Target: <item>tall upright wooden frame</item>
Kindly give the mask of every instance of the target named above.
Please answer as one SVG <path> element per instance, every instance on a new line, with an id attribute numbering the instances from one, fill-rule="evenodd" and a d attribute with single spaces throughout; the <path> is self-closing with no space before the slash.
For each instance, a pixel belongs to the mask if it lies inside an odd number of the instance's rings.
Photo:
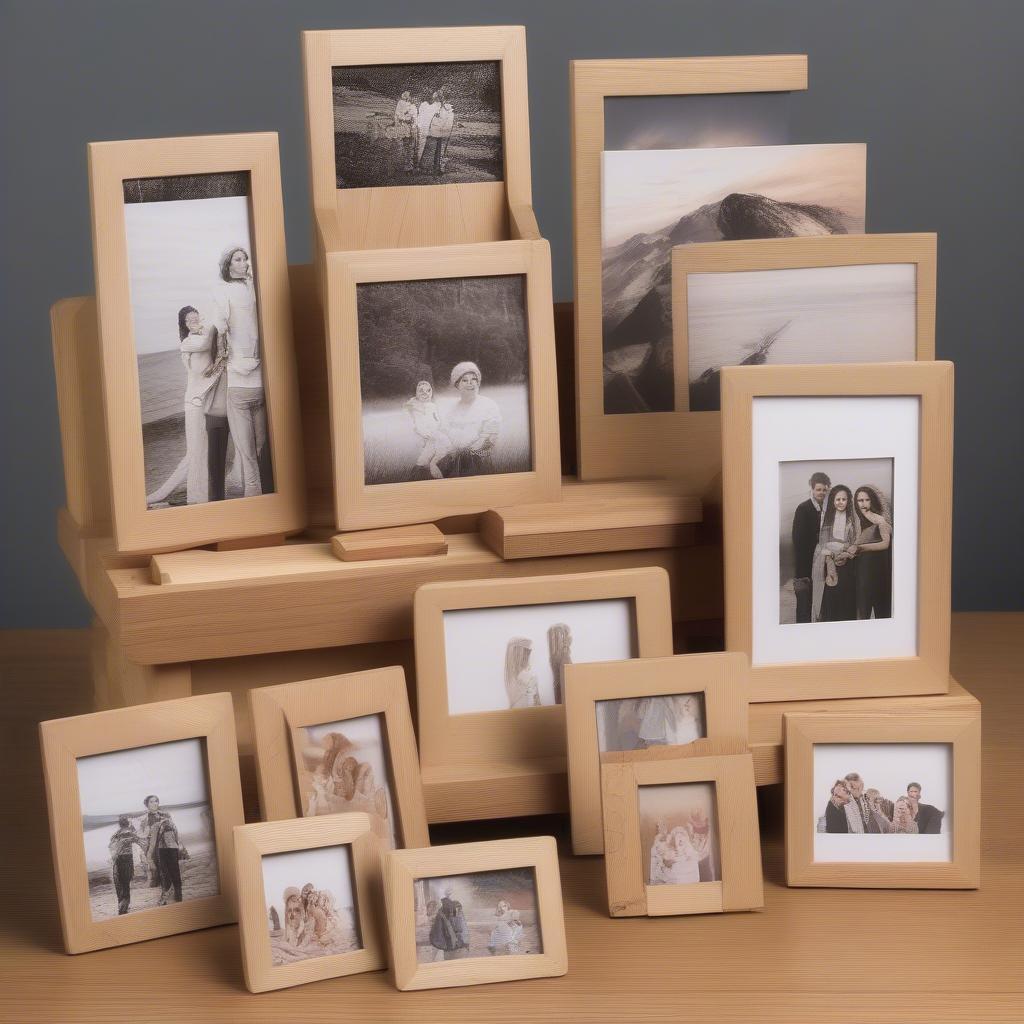
<path id="1" fill-rule="evenodd" d="M 602 322 L 600 160 L 604 145 L 604 102 L 607 97 L 793 91 L 807 89 L 807 57 L 803 55 L 571 61 L 570 66 L 573 152 L 577 430 L 580 479 L 646 476 L 667 476 L 683 478 L 693 493 L 704 493 L 701 451 L 714 446 L 713 432 L 691 437 L 675 437 L 672 426 L 678 413 L 604 414 Z"/>

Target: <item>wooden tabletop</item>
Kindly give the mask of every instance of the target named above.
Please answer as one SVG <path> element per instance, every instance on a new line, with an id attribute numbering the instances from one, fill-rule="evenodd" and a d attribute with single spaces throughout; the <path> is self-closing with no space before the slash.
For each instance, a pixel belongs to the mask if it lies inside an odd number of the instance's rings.
<path id="1" fill-rule="evenodd" d="M 0 1020 L 14 1022 L 256 1022 L 365 1021 L 525 1022 L 556 1019 L 567 1024 L 626 1021 L 807 1022 L 1019 1022 L 1024 1020 L 1024 750 L 1024 613 L 954 615 L 952 674 L 981 699 L 983 710 L 983 879 L 978 892 L 830 890 L 787 889 L 783 884 L 781 787 L 769 787 L 760 792 L 765 888 L 764 911 L 685 918 L 611 920 L 606 912 L 602 859 L 569 854 L 567 820 L 548 818 L 434 827 L 433 843 L 545 833 L 559 836 L 570 971 L 565 977 L 452 990 L 398 993 L 383 971 L 255 996 L 244 990 L 237 927 L 228 926 L 72 957 L 62 953 L 35 722 L 89 711 L 87 634 L 71 631 L 0 633 L 0 674 L 6 705 L 0 743 L 3 784 L 4 865 L 0 961 L 4 966 Z"/>

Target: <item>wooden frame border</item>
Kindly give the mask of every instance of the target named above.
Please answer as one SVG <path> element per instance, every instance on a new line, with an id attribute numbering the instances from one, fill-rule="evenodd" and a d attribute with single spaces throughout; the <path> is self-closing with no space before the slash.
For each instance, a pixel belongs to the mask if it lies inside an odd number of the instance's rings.
<path id="1" fill-rule="evenodd" d="M 607 755 L 602 756 L 602 793 L 609 914 L 613 917 L 682 915 L 757 909 L 764 904 L 757 808 L 752 756 L 746 752 L 720 755 L 680 757 L 647 761 L 609 760 Z M 715 786 L 722 880 L 684 885 L 645 885 L 644 857 L 640 846 L 638 792 L 640 786 L 711 781 Z"/>
<path id="2" fill-rule="evenodd" d="M 383 908 L 379 841 L 372 832 L 369 816 L 362 813 L 346 813 L 293 820 L 240 825 L 234 829 L 235 859 L 238 890 L 239 926 L 245 982 L 250 992 L 257 993 L 386 968 L 387 962 L 382 915 Z M 276 966 L 272 964 L 267 925 L 267 912 L 261 859 L 268 855 L 344 845 L 351 846 L 352 877 L 362 948 L 344 953 L 318 957 Z"/>
<path id="3" fill-rule="evenodd" d="M 786 875 L 787 885 L 871 888 L 922 888 L 977 889 L 980 885 L 981 837 L 981 713 L 978 707 L 971 709 L 903 712 L 899 714 L 877 712 L 841 713 L 790 713 L 784 714 Z M 819 862 L 814 861 L 815 814 L 812 801 L 814 744 L 823 743 L 914 743 L 949 743 L 952 749 L 953 856 L 951 862 Z"/>
<path id="4" fill-rule="evenodd" d="M 292 735 L 294 729 L 373 714 L 382 715 L 393 802 L 403 845 L 419 847 L 430 846 L 417 753 L 404 670 L 396 666 L 250 689 L 248 694 L 256 761 L 259 798 L 264 821 L 303 817 L 297 793 L 295 752 Z"/>
<path id="5" fill-rule="evenodd" d="M 578 855 L 603 853 L 604 839 L 601 812 L 601 765 L 603 756 L 622 762 L 661 759 L 673 757 L 746 752 L 748 735 L 747 660 L 743 654 L 722 652 L 611 662 L 566 665 L 565 706 L 567 757 L 573 852 Z M 601 701 L 683 693 L 702 693 L 707 736 L 684 746 L 657 747 L 631 751 L 616 751 L 602 756 L 598 746 L 597 705 Z"/>
<path id="6" fill-rule="evenodd" d="M 88 158 L 103 393 L 115 544 L 121 553 L 148 553 L 186 548 L 219 541 L 293 532 L 305 527 L 305 490 L 297 379 L 294 355 L 277 133 L 245 134 L 89 143 Z M 253 260 L 259 309 L 261 355 L 275 489 L 272 494 L 163 509 L 147 509 L 140 394 L 132 318 L 122 182 L 126 179 L 225 172 L 249 171 Z"/>
<path id="7" fill-rule="evenodd" d="M 42 722 L 39 727 L 54 868 L 65 950 L 76 953 L 127 944 L 233 922 L 237 919 L 232 833 L 233 826 L 244 822 L 232 701 L 228 693 L 216 693 Z M 204 739 L 219 880 L 219 894 L 97 921 L 92 920 L 88 891 L 77 769 L 78 758 L 193 738 Z"/>
<path id="8" fill-rule="evenodd" d="M 451 987 L 565 975 L 568 966 L 561 887 L 555 838 L 544 836 L 449 845 L 425 850 L 390 851 L 383 856 L 384 887 L 394 985 L 401 991 Z M 415 902 L 413 883 L 419 879 L 527 867 L 534 868 L 542 953 L 513 956 L 477 957 L 421 964 L 416 959 Z"/>
<path id="9" fill-rule="evenodd" d="M 752 508 L 749 500 L 752 469 L 752 406 L 755 398 L 784 396 L 811 397 L 916 396 L 920 398 L 919 440 L 919 493 L 930 514 L 918 518 L 918 552 L 927 551 L 929 558 L 918 558 L 918 655 L 904 658 L 801 662 L 751 666 L 751 701 L 769 701 L 945 693 L 949 687 L 953 413 L 953 363 L 943 362 L 726 367 L 722 372 L 723 535 L 725 568 L 725 625 L 727 649 L 752 654 Z"/>
<path id="10" fill-rule="evenodd" d="M 548 242 L 540 240 L 327 255 L 325 322 L 327 335 L 336 518 L 339 530 L 358 530 L 429 521 L 446 516 L 483 512 L 489 508 L 518 503 L 558 501 L 561 490 L 561 476 L 550 258 Z M 442 279 L 503 275 L 524 275 L 528 332 L 531 447 L 533 468 L 527 472 L 465 478 L 367 485 L 364 478 L 357 302 L 357 286 L 362 283 Z"/>
<path id="11" fill-rule="evenodd" d="M 807 58 L 804 54 L 670 59 L 582 60 L 570 61 L 574 200 L 574 260 L 576 356 L 577 439 L 580 479 L 667 475 L 683 478 L 693 493 L 704 495 L 709 489 L 701 475 L 688 473 L 685 468 L 705 447 L 716 448 L 713 431 L 674 445 L 669 427 L 677 413 L 604 414 L 601 279 L 600 159 L 604 146 L 604 102 L 607 97 L 624 96 L 796 91 L 807 89 Z"/>

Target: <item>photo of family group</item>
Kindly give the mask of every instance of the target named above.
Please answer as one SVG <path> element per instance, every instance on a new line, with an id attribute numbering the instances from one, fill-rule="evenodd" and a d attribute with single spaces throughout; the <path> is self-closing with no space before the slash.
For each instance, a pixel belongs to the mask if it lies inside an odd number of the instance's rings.
<path id="1" fill-rule="evenodd" d="M 714 783 L 706 782 L 641 785 L 637 792 L 640 827 L 640 839 L 647 885 L 678 885 L 721 880 L 721 872 Z"/>
<path id="2" fill-rule="evenodd" d="M 596 703 L 599 752 L 640 750 L 655 746 L 671 746 L 687 744 L 706 736 L 703 693 L 683 693 L 602 700 Z"/>
<path id="3" fill-rule="evenodd" d="M 123 187 L 126 242 L 133 332 L 139 379 L 147 508 L 160 508 L 266 494 L 274 490 L 262 365 L 257 277 L 252 248 L 249 172 L 239 172 L 124 180 Z"/>

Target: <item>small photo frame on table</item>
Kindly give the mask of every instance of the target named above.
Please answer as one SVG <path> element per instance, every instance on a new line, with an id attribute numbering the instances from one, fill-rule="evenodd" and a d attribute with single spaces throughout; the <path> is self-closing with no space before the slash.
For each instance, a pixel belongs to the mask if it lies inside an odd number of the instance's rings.
<path id="1" fill-rule="evenodd" d="M 358 812 L 366 813 L 382 849 L 429 846 L 416 744 L 403 668 L 395 666 L 249 690 L 261 809 L 265 821 Z"/>
<path id="2" fill-rule="evenodd" d="M 622 760 L 616 753 L 602 756 L 602 793 L 609 914 L 613 917 L 640 916 L 664 916 L 751 910 L 764 905 L 755 780 L 750 752 L 639 761 Z"/>
<path id="3" fill-rule="evenodd" d="M 232 853 L 232 828 L 244 821 L 231 695 L 220 693 L 130 707 L 40 723 L 40 734 L 55 875 L 65 949 L 71 954 L 118 946 L 236 921 L 234 861 Z"/>
<path id="4" fill-rule="evenodd" d="M 255 993 L 386 968 L 387 962 L 381 879 L 381 846 L 367 815 L 356 812 L 312 818 L 241 825 L 234 830 L 240 933 L 246 988 Z"/>
<path id="5" fill-rule="evenodd" d="M 601 811 L 601 756 L 618 751 L 621 760 L 642 760 L 746 751 L 748 734 L 747 661 L 743 654 L 718 652 L 566 666 L 565 720 L 573 850 L 576 855 L 603 853 L 604 839 Z"/>
<path id="6" fill-rule="evenodd" d="M 99 338 L 115 545 L 126 554 L 168 551 L 216 542 L 299 531 L 305 524 L 305 496 L 278 148 L 276 132 L 91 143 L 88 149 Z"/>
<path id="7" fill-rule="evenodd" d="M 549 244 L 542 240 L 328 255 L 327 260 L 328 357 L 337 526 L 344 531 L 417 523 L 516 503 L 557 501 L 561 478 Z"/>
<path id="8" fill-rule="evenodd" d="M 835 714 L 785 713 L 786 883 L 791 886 L 978 889 L 981 853 L 980 708 L 938 712 L 908 711 L 899 715 L 867 712 Z"/>
<path id="9" fill-rule="evenodd" d="M 750 700 L 771 701 L 945 693 L 949 687 L 949 661 L 952 481 L 953 367 L 948 361 L 808 366 L 725 367 L 722 371 L 725 592 L 726 649 L 746 653 L 750 659 Z"/>
<path id="10" fill-rule="evenodd" d="M 383 856 L 382 867 L 394 986 L 403 991 L 462 986 L 565 975 L 568 962 L 556 839 L 544 836 L 449 845 L 420 850 L 391 851 Z"/>

